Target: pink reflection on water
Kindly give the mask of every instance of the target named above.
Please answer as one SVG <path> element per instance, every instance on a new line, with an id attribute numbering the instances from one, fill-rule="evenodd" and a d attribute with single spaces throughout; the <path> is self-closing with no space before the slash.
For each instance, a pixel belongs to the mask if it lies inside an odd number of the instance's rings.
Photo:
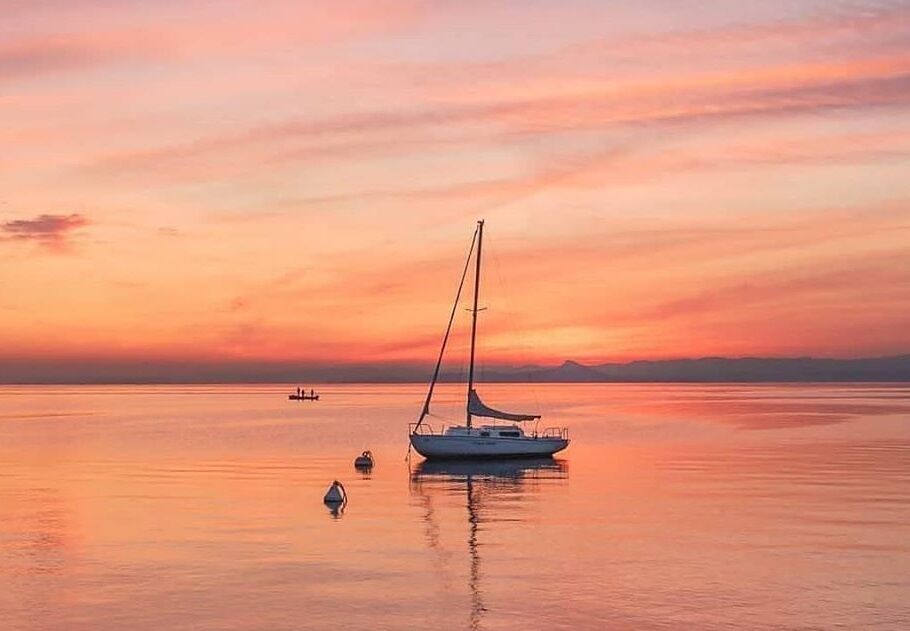
<path id="1" fill-rule="evenodd" d="M 899 629 L 910 617 L 905 597 L 910 578 L 903 561 L 910 549 L 910 426 L 907 422 L 908 389 L 894 386 L 547 385 L 537 388 L 515 384 L 489 387 L 498 402 L 534 405 L 555 421 L 570 425 L 574 442 L 561 460 L 496 464 L 406 463 L 406 427 L 421 403 L 423 386 L 324 386 L 325 400 L 305 409 L 287 403 L 283 386 L 267 387 L 3 389 L 0 403 L 0 618 L 14 629 L 234 629 L 343 627 L 464 629 L 573 628 L 728 628 L 732 620 L 745 629 L 823 627 Z M 342 480 L 351 497 L 341 519 L 332 519 L 321 498 L 332 479 Z M 377 463 L 367 476 L 352 470 L 352 459 L 364 449 L 372 449 Z M 439 414 L 456 409 L 458 390 L 444 386 Z M 805 424 L 800 414 L 841 415 L 839 424 Z M 775 419 L 760 431 L 748 430 L 750 418 Z"/>

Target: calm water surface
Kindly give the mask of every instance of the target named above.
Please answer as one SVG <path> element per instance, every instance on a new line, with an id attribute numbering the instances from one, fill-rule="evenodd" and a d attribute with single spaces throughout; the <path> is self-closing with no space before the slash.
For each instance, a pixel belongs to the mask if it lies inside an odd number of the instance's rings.
<path id="1" fill-rule="evenodd" d="M 886 385 L 726 386 L 654 385 L 498 385 L 485 388 L 484 397 L 499 407 L 542 411 L 550 422 L 569 425 L 574 443 L 555 461 L 482 465 L 425 465 L 417 455 L 406 463 L 406 430 L 421 405 L 423 386 L 323 386 L 319 403 L 288 402 L 288 386 L 0 387 L 0 629 L 44 630 L 547 629 L 906 629 L 910 627 L 910 387 Z M 351 501 L 335 516 L 320 501 L 327 486 L 336 477 L 346 485 Z M 458 389 L 444 385 L 438 415 L 459 419 Z M 352 458 L 369 447 L 378 461 L 369 475 L 354 471 Z"/>

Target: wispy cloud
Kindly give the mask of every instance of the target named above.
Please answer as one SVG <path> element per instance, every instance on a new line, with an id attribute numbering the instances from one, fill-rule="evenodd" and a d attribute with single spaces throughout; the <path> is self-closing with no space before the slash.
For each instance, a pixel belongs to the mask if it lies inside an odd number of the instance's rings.
<path id="1" fill-rule="evenodd" d="M 87 66 L 105 57 L 101 51 L 62 40 L 38 41 L 29 41 L 0 47 L 0 78 L 7 80 L 21 76 L 34 76 L 41 73 L 71 69 Z"/>
<path id="2" fill-rule="evenodd" d="M 747 74 L 733 72 L 704 80 L 692 76 L 692 84 L 622 90 L 612 85 L 586 94 L 515 101 L 443 105 L 409 110 L 379 111 L 312 120 L 293 120 L 180 144 L 106 156 L 89 167 L 93 175 L 157 177 L 167 180 L 219 180 L 301 162 L 375 159 L 384 155 L 421 152 L 460 143 L 515 143 L 523 139 L 555 137 L 569 133 L 602 133 L 640 128 L 675 130 L 701 128 L 732 121 L 759 121 L 792 116 L 910 105 L 910 55 L 891 58 L 866 60 L 849 63 L 825 63 L 768 68 Z"/>
<path id="3" fill-rule="evenodd" d="M 5 9 L 8 31 L 16 33 L 14 26 L 21 23 L 23 35 L 6 38 L 0 45 L 0 79 L 8 80 L 53 72 L 73 72 L 128 62 L 144 64 L 181 63 L 201 59 L 235 59 L 245 53 L 291 46 L 298 48 L 327 43 L 412 23 L 424 13 L 420 3 L 410 0 L 392 0 L 381 4 L 349 0 L 323 5 L 273 0 L 257 3 L 255 11 L 242 17 L 231 17 L 234 12 L 243 13 L 243 6 L 218 5 L 202 0 L 189 0 L 173 6 L 163 6 L 138 11 L 130 4 L 88 2 L 23 3 L 19 7 Z M 86 21 L 84 16 L 91 12 L 94 19 Z"/>
<path id="4" fill-rule="evenodd" d="M 0 232 L 6 240 L 34 242 L 47 249 L 56 252 L 68 251 L 72 244 L 71 237 L 75 231 L 89 224 L 88 219 L 77 213 L 67 215 L 57 214 L 43 214 L 31 219 L 21 219 L 6 221 L 0 225 Z"/>

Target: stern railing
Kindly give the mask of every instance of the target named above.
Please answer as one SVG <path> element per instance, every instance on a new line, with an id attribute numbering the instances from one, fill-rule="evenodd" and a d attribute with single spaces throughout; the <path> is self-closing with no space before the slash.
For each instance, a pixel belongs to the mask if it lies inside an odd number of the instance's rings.
<path id="1" fill-rule="evenodd" d="M 409 423 L 409 435 L 417 434 L 418 435 L 435 435 L 442 432 L 436 432 L 430 424 L 425 422 L 420 423 Z"/>

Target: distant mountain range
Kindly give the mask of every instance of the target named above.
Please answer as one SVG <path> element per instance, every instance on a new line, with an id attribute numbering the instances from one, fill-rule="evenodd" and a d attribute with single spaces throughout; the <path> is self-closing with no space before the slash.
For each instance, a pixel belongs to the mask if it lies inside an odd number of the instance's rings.
<path id="1" fill-rule="evenodd" d="M 480 381 L 491 382 L 860 382 L 910 382 L 910 355 L 856 359 L 790 358 L 730 358 L 714 357 L 586 365 L 568 360 L 559 366 L 478 367 Z M 137 361 L 82 362 L 76 361 L 21 361 L 0 359 L 0 384 L 85 384 L 200 383 L 388 383 L 427 382 L 432 367 L 422 364 L 310 364 L 298 362 L 253 362 L 207 361 L 203 362 Z M 443 372 L 440 380 L 449 382 L 464 381 L 464 373 Z"/>
<path id="2" fill-rule="evenodd" d="M 570 360 L 555 368 L 538 367 L 508 368 L 484 371 L 484 381 L 510 382 L 521 381 L 550 382 L 783 382 L 910 381 L 910 355 L 850 359 L 804 358 L 765 358 L 755 357 L 735 358 L 709 357 L 694 359 L 643 361 L 586 365 Z"/>

